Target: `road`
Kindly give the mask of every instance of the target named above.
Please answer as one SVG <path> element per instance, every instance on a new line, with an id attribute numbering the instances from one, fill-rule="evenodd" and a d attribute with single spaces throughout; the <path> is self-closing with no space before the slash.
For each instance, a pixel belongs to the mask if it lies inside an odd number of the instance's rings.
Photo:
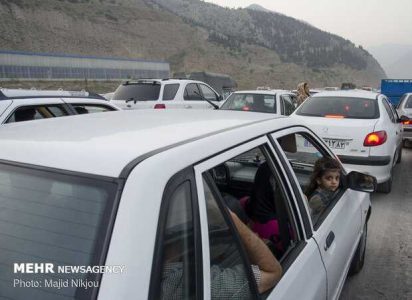
<path id="1" fill-rule="evenodd" d="M 372 214 L 369 223 L 365 265 L 359 274 L 348 278 L 343 288 L 340 300 L 367 299 L 408 300 L 412 299 L 412 148 L 403 148 L 403 156 L 401 164 L 396 166 L 394 174 L 394 184 L 391 194 L 373 194 L 371 198 L 372 206 Z"/>

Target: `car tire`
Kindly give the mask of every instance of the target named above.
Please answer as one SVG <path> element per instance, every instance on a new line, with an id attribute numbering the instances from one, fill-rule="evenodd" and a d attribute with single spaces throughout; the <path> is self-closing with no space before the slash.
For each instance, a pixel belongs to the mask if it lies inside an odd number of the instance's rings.
<path id="1" fill-rule="evenodd" d="M 366 248 L 367 236 L 367 222 L 365 222 L 362 235 L 360 239 L 355 253 L 353 258 L 352 259 L 349 271 L 349 276 L 355 275 L 356 274 L 360 272 L 364 265 Z"/>
<path id="2" fill-rule="evenodd" d="M 402 147 L 400 147 L 398 153 L 398 157 L 396 162 L 398 165 L 401 161 L 402 157 Z"/>
<path id="3" fill-rule="evenodd" d="M 392 172 L 391 170 L 391 175 L 390 179 L 385 182 L 378 184 L 377 191 L 378 192 L 387 194 L 391 192 L 392 187 L 392 183 L 393 179 L 392 176 Z"/>

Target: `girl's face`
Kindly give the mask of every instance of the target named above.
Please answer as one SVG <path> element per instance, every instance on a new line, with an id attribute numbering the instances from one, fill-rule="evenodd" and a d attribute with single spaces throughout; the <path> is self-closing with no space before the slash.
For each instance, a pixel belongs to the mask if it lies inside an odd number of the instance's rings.
<path id="1" fill-rule="evenodd" d="M 321 177 L 317 179 L 317 183 L 320 188 L 332 191 L 336 191 L 339 186 L 340 176 L 340 170 L 327 170 Z"/>

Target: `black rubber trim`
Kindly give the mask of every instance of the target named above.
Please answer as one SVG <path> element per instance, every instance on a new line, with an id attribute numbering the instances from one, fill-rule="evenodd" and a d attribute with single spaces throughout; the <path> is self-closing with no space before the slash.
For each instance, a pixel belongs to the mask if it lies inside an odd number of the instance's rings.
<path id="1" fill-rule="evenodd" d="M 94 93 L 89 93 L 89 95 L 87 96 L 80 96 L 60 95 L 39 95 L 21 96 L 9 97 L 5 96 L 1 91 L 0 93 L 0 100 L 14 100 L 25 99 L 52 98 L 70 98 L 89 99 L 95 99 L 104 100 L 108 102 L 108 100 L 102 96 L 99 95 Z"/>
<path id="2" fill-rule="evenodd" d="M 387 165 L 390 163 L 391 157 L 389 156 L 376 156 L 360 157 L 356 156 L 338 155 L 338 156 L 342 163 L 360 165 L 365 165 L 382 166 Z"/>
<path id="3" fill-rule="evenodd" d="M 405 132 L 412 132 L 412 128 L 409 128 L 405 127 L 403 128 Z"/>

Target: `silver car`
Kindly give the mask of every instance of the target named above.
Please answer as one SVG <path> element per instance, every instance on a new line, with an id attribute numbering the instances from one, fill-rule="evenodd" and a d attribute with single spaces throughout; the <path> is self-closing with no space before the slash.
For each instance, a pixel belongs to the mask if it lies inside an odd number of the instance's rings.
<path id="1" fill-rule="evenodd" d="M 412 120 L 410 120 L 412 117 L 412 93 L 405 93 L 401 98 L 399 103 L 397 107 L 397 112 L 400 117 L 401 117 L 403 126 L 403 138 L 404 146 L 408 141 L 411 142 L 412 140 Z M 408 119 L 404 117 L 404 116 L 408 117 Z"/>

